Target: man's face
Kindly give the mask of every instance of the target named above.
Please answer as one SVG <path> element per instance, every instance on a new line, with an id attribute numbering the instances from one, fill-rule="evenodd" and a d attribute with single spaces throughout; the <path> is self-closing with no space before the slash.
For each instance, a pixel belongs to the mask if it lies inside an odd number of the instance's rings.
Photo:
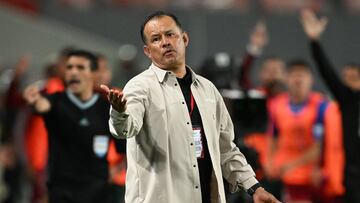
<path id="1" fill-rule="evenodd" d="M 77 56 L 72 56 L 68 59 L 65 72 L 65 79 L 67 86 L 68 89 L 73 93 L 77 95 L 80 95 L 85 93 L 88 91 L 93 89 L 93 74 L 90 67 L 90 61 L 87 59 L 83 57 Z"/>
<path id="2" fill-rule="evenodd" d="M 146 44 L 144 47 L 144 52 L 152 61 L 155 65 L 162 69 L 168 70 L 175 69 L 181 67 L 185 67 L 185 50 L 188 44 L 189 40 L 187 34 L 180 29 L 172 18 L 168 16 L 161 16 L 163 17 L 158 17 L 151 20 L 145 25 L 144 30 L 144 35 L 146 40 Z"/>
<path id="3" fill-rule="evenodd" d="M 342 75 L 343 80 L 347 86 L 354 90 L 360 90 L 360 75 L 359 70 L 357 67 L 351 66 L 346 66 L 343 68 Z"/>
<path id="4" fill-rule="evenodd" d="M 261 69 L 260 76 L 261 84 L 265 86 L 272 84 L 276 82 L 283 82 L 284 80 L 285 71 L 284 70 L 284 62 L 278 59 L 267 59 L 263 64 Z"/>
<path id="5" fill-rule="evenodd" d="M 310 71 L 300 68 L 294 68 L 294 69 L 287 73 L 287 82 L 289 93 L 295 95 L 299 95 L 306 96 L 311 91 L 313 82 L 312 75 Z"/>

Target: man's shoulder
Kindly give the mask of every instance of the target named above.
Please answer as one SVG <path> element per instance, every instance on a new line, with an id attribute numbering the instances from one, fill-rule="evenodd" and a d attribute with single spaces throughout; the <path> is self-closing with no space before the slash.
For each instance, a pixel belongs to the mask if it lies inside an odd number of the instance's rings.
<path id="1" fill-rule="evenodd" d="M 136 89 L 142 89 L 143 91 L 147 91 L 151 88 L 149 87 L 154 87 L 158 81 L 156 76 L 154 72 L 148 69 L 147 69 L 130 79 L 125 86 L 124 89 L 125 92 L 130 91 L 132 91 Z"/>
<path id="2" fill-rule="evenodd" d="M 135 83 L 145 84 L 147 83 L 156 82 L 156 76 L 154 72 L 149 69 L 147 69 L 137 75 L 133 77 L 133 78 L 128 81 L 128 84 Z"/>
<path id="3" fill-rule="evenodd" d="M 212 88 L 216 88 L 214 84 L 208 79 L 198 74 L 196 74 L 196 81 L 197 79 L 199 83 L 200 81 L 200 84 L 206 85 L 211 87 Z"/>

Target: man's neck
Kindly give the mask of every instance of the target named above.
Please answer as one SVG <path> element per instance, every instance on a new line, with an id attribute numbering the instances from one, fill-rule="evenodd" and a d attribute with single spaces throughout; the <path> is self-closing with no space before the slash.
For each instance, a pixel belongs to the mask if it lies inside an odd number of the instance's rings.
<path id="1" fill-rule="evenodd" d="M 90 90 L 77 94 L 74 93 L 74 94 L 80 101 L 85 102 L 91 99 L 93 95 L 93 90 Z"/>
<path id="2" fill-rule="evenodd" d="M 166 67 L 166 68 L 159 65 L 155 63 L 154 64 L 159 68 L 165 70 L 170 71 L 175 74 L 177 78 L 183 78 L 186 74 L 186 65 L 184 64 L 179 65 L 175 65 L 172 67 Z"/>
<path id="3" fill-rule="evenodd" d="M 175 74 L 177 78 L 184 78 L 187 72 L 185 65 L 183 68 L 178 68 L 175 72 L 174 70 L 174 74 Z"/>

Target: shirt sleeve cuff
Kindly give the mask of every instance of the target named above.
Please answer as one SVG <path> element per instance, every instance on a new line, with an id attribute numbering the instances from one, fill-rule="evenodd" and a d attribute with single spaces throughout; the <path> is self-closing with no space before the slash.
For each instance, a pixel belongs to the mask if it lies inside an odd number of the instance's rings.
<path id="1" fill-rule="evenodd" d="M 244 188 L 246 191 L 254 185 L 258 183 L 258 181 L 255 177 L 251 177 L 245 181 L 241 183 L 240 182 L 240 187 Z"/>
<path id="2" fill-rule="evenodd" d="M 117 111 L 113 108 L 111 106 L 110 112 L 110 116 L 112 120 L 119 120 L 119 121 L 127 119 L 129 116 L 129 115 L 126 111 L 122 112 L 121 113 Z"/>

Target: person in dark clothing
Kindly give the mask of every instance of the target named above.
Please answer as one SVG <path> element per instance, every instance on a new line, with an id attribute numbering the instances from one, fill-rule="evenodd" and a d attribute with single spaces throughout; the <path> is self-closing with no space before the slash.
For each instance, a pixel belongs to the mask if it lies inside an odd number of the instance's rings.
<path id="1" fill-rule="evenodd" d="M 65 73 L 66 91 L 43 96 L 36 84 L 28 86 L 24 92 L 24 97 L 29 104 L 34 108 L 36 112 L 43 115 L 49 138 L 49 158 L 48 165 L 49 169 L 48 186 L 50 203 L 70 202 L 79 203 L 83 202 L 90 203 L 107 202 L 108 194 L 108 169 L 107 154 L 111 137 L 110 134 L 107 120 L 109 119 L 108 110 L 110 106 L 107 101 L 93 90 L 94 84 L 94 74 L 98 66 L 97 57 L 88 51 L 78 50 L 74 50 L 69 53 Z"/>
<path id="2" fill-rule="evenodd" d="M 359 131 L 360 111 L 360 89 L 359 85 L 349 85 L 341 80 L 330 61 L 328 59 L 319 41 L 321 35 L 326 28 L 327 20 L 325 17 L 320 19 L 311 11 L 306 9 L 302 11 L 302 24 L 305 32 L 310 41 L 310 45 L 312 54 L 318 69 L 321 75 L 324 79 L 328 87 L 335 98 L 338 102 L 342 113 L 343 133 L 345 156 L 345 161 L 344 182 L 346 190 L 345 197 L 345 202 L 360 202 L 360 195 L 359 191 L 360 179 L 360 135 Z"/>

